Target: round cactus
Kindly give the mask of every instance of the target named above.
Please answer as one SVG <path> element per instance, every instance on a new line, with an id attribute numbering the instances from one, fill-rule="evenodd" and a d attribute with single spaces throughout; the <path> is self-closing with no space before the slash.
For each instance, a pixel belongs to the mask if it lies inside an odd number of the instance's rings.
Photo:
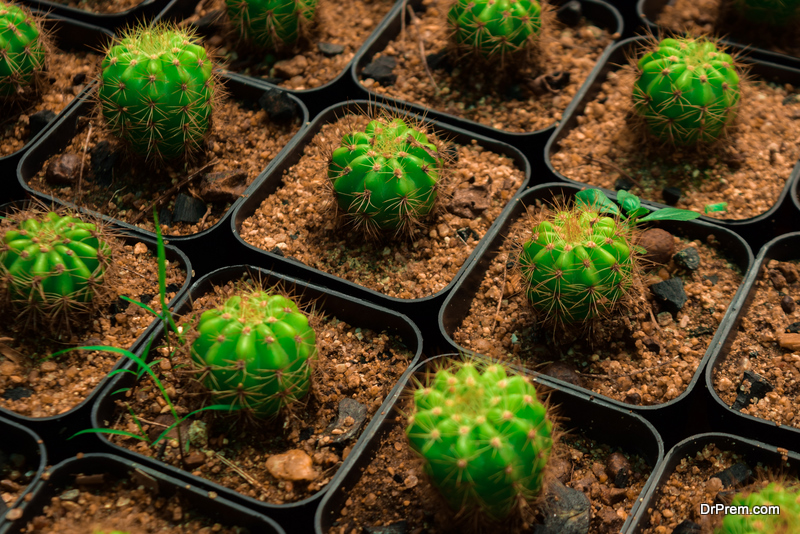
<path id="1" fill-rule="evenodd" d="M 428 141 L 426 134 L 409 126 L 400 118 L 391 121 L 375 120 L 370 122 L 363 132 L 355 131 L 342 137 L 341 146 L 333 151 L 328 171 L 339 207 L 351 217 L 356 227 L 364 229 L 371 236 L 381 230 L 394 230 L 396 234 L 409 231 L 420 220 L 432 211 L 437 199 L 437 187 L 443 167 L 443 159 L 439 156 L 436 146 Z"/>
<path id="2" fill-rule="evenodd" d="M 279 50 L 295 43 L 302 34 L 305 26 L 313 20 L 316 10 L 317 0 L 226 0 L 226 5 L 228 16 L 241 38 L 266 50 Z"/>
<path id="3" fill-rule="evenodd" d="M 453 33 L 453 39 L 460 48 L 474 51 L 486 59 L 501 58 L 511 53 L 524 49 L 537 40 L 542 28 L 541 5 L 535 0 L 457 0 L 451 7 L 448 13 L 448 23 Z"/>
<path id="4" fill-rule="evenodd" d="M 577 206 L 570 209 L 557 209 L 550 217 L 534 225 L 531 238 L 523 245 L 518 264 L 527 283 L 527 296 L 534 308 L 560 323 L 582 322 L 593 318 L 619 301 L 630 289 L 635 263 L 630 227 L 623 222 L 601 214 L 599 210 L 586 206 Z"/>
<path id="5" fill-rule="evenodd" d="M 662 39 L 654 50 L 648 52 L 637 62 L 638 76 L 633 88 L 633 98 L 636 113 L 645 119 L 648 130 L 658 138 L 672 144 L 682 146 L 714 141 L 722 135 L 725 129 L 735 118 L 740 99 L 739 76 L 733 59 L 729 54 L 719 51 L 715 43 L 704 39 Z"/>
<path id="6" fill-rule="evenodd" d="M 45 36 L 37 26 L 36 21 L 27 9 L 0 1 L 0 99 L 9 99 L 25 94 L 26 90 L 34 86 L 36 76 L 45 68 L 46 50 Z"/>
<path id="7" fill-rule="evenodd" d="M 497 520 L 507 517 L 519 501 L 534 499 L 542 489 L 544 472 L 552 446 L 552 425 L 547 416 L 545 406 L 537 400 L 535 388 L 528 379 L 498 363 L 487 365 L 474 361 L 452 363 L 437 372 L 429 382 L 414 391 L 414 406 L 406 431 L 411 446 L 425 460 L 425 471 L 454 510 L 480 510 L 488 519 Z"/>
<path id="8" fill-rule="evenodd" d="M 194 35 L 188 30 L 161 24 L 150 28 L 142 27 L 125 32 L 108 50 L 101 67 L 99 98 L 103 115 L 111 131 L 126 142 L 132 151 L 149 159 L 169 159 L 189 154 L 199 147 L 210 128 L 215 96 L 215 77 L 212 64 L 202 46 L 194 43 Z"/>
<path id="9" fill-rule="evenodd" d="M 230 405 L 232 410 L 245 409 L 260 417 L 276 416 L 282 408 L 305 396 L 310 389 L 311 363 L 317 356 L 315 332 L 309 325 L 307 316 L 300 312 L 296 304 L 286 297 L 257 290 L 230 297 L 221 308 L 205 311 L 201 316 L 197 330 L 199 335 L 192 345 L 192 357 L 199 370 L 199 379 L 211 392 L 216 402 Z"/>
<path id="10" fill-rule="evenodd" d="M 722 525 L 714 534 L 786 534 L 800 532 L 800 487 L 787 487 L 782 484 L 773 482 L 758 492 L 747 494 L 740 493 L 734 496 L 730 506 L 746 506 L 748 510 L 754 511 L 757 506 L 762 514 L 727 514 L 723 519 Z M 779 506 L 779 513 L 768 513 L 768 506 Z"/>
<path id="11" fill-rule="evenodd" d="M 23 315 L 33 314 L 33 323 L 37 322 L 38 316 L 49 317 L 56 324 L 66 323 L 67 328 L 75 312 L 85 309 L 95 296 L 99 285 L 104 277 L 110 256 L 110 247 L 100 236 L 95 224 L 87 223 L 70 216 L 61 216 L 54 212 L 49 212 L 41 218 L 29 218 L 21 222 L 18 228 L 5 233 L 0 254 L 0 266 L 2 270 L 7 299 L 13 304 L 23 309 Z"/>
<path id="12" fill-rule="evenodd" d="M 789 24 L 796 24 L 800 15 L 800 0 L 733 0 L 732 5 L 741 18 L 751 23 L 763 24 L 773 26 L 785 26 Z"/>

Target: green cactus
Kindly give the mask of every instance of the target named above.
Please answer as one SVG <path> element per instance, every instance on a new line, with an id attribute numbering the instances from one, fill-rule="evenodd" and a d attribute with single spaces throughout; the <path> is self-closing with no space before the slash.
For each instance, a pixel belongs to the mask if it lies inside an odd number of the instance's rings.
<path id="1" fill-rule="evenodd" d="M 339 147 L 333 151 L 327 174 L 332 182 L 339 208 L 348 214 L 357 228 L 361 228 L 369 235 L 376 235 L 383 230 L 393 230 L 397 234 L 408 232 L 423 218 L 431 213 L 437 200 L 437 185 L 440 180 L 444 163 L 436 147 L 422 130 L 408 126 L 404 120 L 398 118 L 391 120 L 372 120 L 363 131 L 355 131 L 344 136 Z"/>
<path id="2" fill-rule="evenodd" d="M 726 514 L 720 528 L 716 529 L 715 534 L 787 534 L 800 532 L 800 486 L 788 487 L 782 483 L 772 482 L 760 491 L 747 494 L 740 493 L 734 496 L 730 506 L 745 506 L 752 511 L 756 506 L 760 507 L 774 505 L 779 507 L 780 513 L 776 514 L 749 515 L 745 514 Z"/>
<path id="3" fill-rule="evenodd" d="M 96 225 L 67 215 L 61 216 L 54 212 L 50 212 L 39 218 L 29 218 L 21 222 L 18 227 L 5 233 L 0 251 L 0 267 L 2 271 L 6 298 L 13 305 L 23 310 L 23 317 L 32 314 L 31 321 L 35 326 L 40 317 L 49 317 L 54 324 L 69 327 L 75 313 L 85 309 L 94 298 L 103 279 L 110 259 L 110 247 L 100 234 Z"/>
<path id="4" fill-rule="evenodd" d="M 108 50 L 101 67 L 99 98 L 103 115 L 111 131 L 126 142 L 132 151 L 149 159 L 170 159 L 190 154 L 199 148 L 210 128 L 215 99 L 216 81 L 212 63 L 202 45 L 195 44 L 194 33 L 173 25 L 159 24 L 150 28 L 140 27 L 126 31 Z"/>
<path id="5" fill-rule="evenodd" d="M 455 42 L 459 48 L 473 51 L 486 59 L 501 58 L 530 46 L 537 41 L 542 29 L 542 8 L 536 0 L 457 0 L 450 8 L 447 19 Z"/>
<path id="6" fill-rule="evenodd" d="M 499 520 L 508 516 L 520 500 L 533 500 L 542 490 L 544 472 L 552 446 L 552 424 L 547 417 L 545 406 L 537 400 L 535 388 L 528 379 L 499 363 L 485 364 L 478 361 L 451 362 L 437 372 L 433 378 L 414 391 L 414 406 L 406 431 L 411 447 L 424 458 L 426 472 L 454 510 L 479 510 L 490 520 Z"/>
<path id="7" fill-rule="evenodd" d="M 0 1 L 0 99 L 10 99 L 23 95 L 34 87 L 37 75 L 44 70 L 47 46 L 46 37 L 38 27 L 36 20 L 27 9 Z"/>
<path id="8" fill-rule="evenodd" d="M 305 28 L 314 18 L 318 0 L 226 0 L 226 5 L 228 16 L 241 38 L 261 48 L 268 50 L 279 50 L 294 44 L 303 33 Z"/>
<path id="9" fill-rule="evenodd" d="M 779 27 L 797 23 L 800 16 L 800 0 L 732 0 L 731 4 L 741 19 L 745 20 L 749 23 L 753 23 Z"/>
<path id="10" fill-rule="evenodd" d="M 228 299 L 221 308 L 202 312 L 197 329 L 199 335 L 192 345 L 192 358 L 198 368 L 198 379 L 212 392 L 215 402 L 230 405 L 232 410 L 246 409 L 259 418 L 276 416 L 282 408 L 305 396 L 310 389 L 311 363 L 317 356 L 315 331 L 309 326 L 308 319 L 288 297 L 258 290 L 243 292 Z"/>
<path id="11" fill-rule="evenodd" d="M 736 116 L 740 98 L 740 78 L 733 58 L 719 49 L 715 43 L 705 39 L 673 38 L 661 40 L 654 49 L 644 54 L 637 63 L 638 75 L 633 88 L 633 100 L 636 113 L 643 118 L 649 131 L 658 138 L 674 145 L 681 146 L 712 142 L 720 138 Z"/>

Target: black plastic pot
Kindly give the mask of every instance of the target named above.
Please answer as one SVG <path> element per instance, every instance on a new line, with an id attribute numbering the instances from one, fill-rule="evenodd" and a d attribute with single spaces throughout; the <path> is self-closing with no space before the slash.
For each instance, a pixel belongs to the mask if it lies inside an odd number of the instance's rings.
<path id="1" fill-rule="evenodd" d="M 38 174 L 49 157 L 63 151 L 78 131 L 81 118 L 91 115 L 97 107 L 93 97 L 96 86 L 86 95 L 51 127 L 43 137 L 36 142 L 22 159 L 17 168 L 17 178 L 26 194 L 49 203 L 67 206 L 76 209 L 75 204 L 35 190 L 28 185 L 28 181 Z M 266 87 L 236 79 L 232 79 L 223 75 L 221 80 L 231 98 L 256 106 Z M 185 251 L 192 257 L 191 247 L 199 240 L 193 238 L 211 235 L 215 230 L 224 226 L 223 222 L 229 217 L 233 210 L 229 209 L 216 224 L 196 234 L 183 236 L 164 236 L 168 241 L 174 243 L 189 243 Z M 77 208 L 82 212 L 88 213 L 126 229 L 155 238 L 154 233 L 105 215 L 100 214 L 84 208 Z M 308 120 L 308 113 L 304 104 L 294 96 L 287 95 L 295 105 L 295 120 L 301 123 L 299 134 Z M 280 157 L 280 152 L 255 179 L 254 184 L 269 171 Z M 200 256 L 209 251 L 200 249 Z M 292 144 L 291 140 L 283 150 Z"/>
<path id="2" fill-rule="evenodd" d="M 635 522 L 631 524 L 629 534 L 638 534 L 650 525 L 650 515 L 646 510 L 655 507 L 657 492 L 662 485 L 667 482 L 672 473 L 682 460 L 692 458 L 707 445 L 714 444 L 723 451 L 730 451 L 740 456 L 739 460 L 745 463 L 752 469 L 758 464 L 773 470 L 775 475 L 782 474 L 790 476 L 797 476 L 797 468 L 800 463 L 800 455 L 793 452 L 780 451 L 772 445 L 726 433 L 702 433 L 688 438 L 677 444 L 669 451 L 652 476 L 644 493 L 640 511 Z M 686 518 L 677 518 L 679 523 Z M 695 532 L 688 529 L 686 532 Z"/>
<path id="3" fill-rule="evenodd" d="M 170 0 L 144 0 L 139 4 L 127 10 L 118 13 L 100 14 L 64 5 L 55 1 L 45 0 L 21 0 L 21 3 L 26 4 L 43 12 L 51 13 L 61 17 L 103 28 L 112 32 L 116 32 L 130 25 L 153 19 L 158 13 L 166 7 Z"/>
<path id="4" fill-rule="evenodd" d="M 702 431 L 703 420 L 701 412 L 693 411 L 690 420 L 681 419 L 677 414 L 691 411 L 696 402 L 703 406 L 702 387 L 697 385 L 707 361 L 719 352 L 726 337 L 733 327 L 732 319 L 741 304 L 744 289 L 740 286 L 726 312 L 686 390 L 673 400 L 661 404 L 645 406 L 626 404 L 552 377 L 546 377 L 561 388 L 604 399 L 609 404 L 644 415 L 654 422 L 667 443 L 674 443 L 683 436 L 691 435 L 693 427 Z M 558 195 L 571 196 L 582 189 L 576 185 L 554 183 L 537 186 L 527 191 L 515 199 L 513 207 L 480 256 L 474 259 L 467 267 L 467 271 L 447 297 L 438 315 L 441 333 L 453 347 L 462 350 L 452 338 L 452 334 L 462 323 L 469 311 L 470 305 L 491 263 L 504 241 L 508 230 L 515 221 L 526 215 L 525 207 L 533 204 L 538 200 L 547 203 Z M 719 244 L 718 248 L 745 274 L 753 263 L 753 255 L 747 244 L 732 231 L 718 227 L 701 220 L 689 221 L 663 221 L 651 225 L 690 239 L 704 239 L 711 234 L 715 236 Z M 616 199 L 612 193 L 609 198 Z"/>
<path id="5" fill-rule="evenodd" d="M 31 500 L 25 507 L 21 518 L 0 527 L 0 534 L 13 534 L 23 532 L 28 522 L 44 512 L 44 507 L 50 506 L 52 500 L 64 495 L 69 489 L 79 489 L 101 495 L 103 486 L 130 479 L 139 486 L 144 486 L 154 498 L 169 498 L 177 494 L 188 506 L 183 507 L 183 515 L 195 518 L 207 518 L 210 524 L 218 523 L 226 527 L 240 527 L 252 533 L 284 534 L 284 530 L 271 519 L 223 498 L 130 460 L 109 454 L 93 453 L 66 460 L 48 470 L 48 479 L 38 484 Z"/>
<path id="6" fill-rule="evenodd" d="M 354 326 L 368 328 L 379 332 L 386 330 L 399 336 L 415 357 L 408 363 L 411 368 L 419 360 L 422 348 L 422 338 L 418 328 L 403 315 L 349 296 L 255 267 L 235 266 L 214 271 L 195 282 L 190 291 L 175 307 L 177 315 L 191 310 L 192 299 L 211 291 L 213 286 L 241 279 L 243 275 L 250 274 L 253 279 L 260 280 L 268 287 L 279 283 L 291 294 L 296 295 L 299 302 L 314 303 L 315 309 L 328 316 L 333 316 Z M 308 532 L 313 513 L 318 502 L 327 490 L 327 486 L 312 496 L 300 501 L 281 505 L 266 503 L 238 493 L 208 480 L 198 477 L 149 457 L 144 456 L 109 442 L 104 437 L 99 437 L 100 446 L 124 457 L 130 458 L 180 479 L 188 480 L 197 487 L 223 495 L 232 501 L 242 503 L 252 509 L 258 510 L 280 522 L 288 532 Z M 133 375 L 125 373 L 116 376 L 107 386 L 92 411 L 92 427 L 102 428 L 113 415 L 115 408 L 115 400 L 125 396 L 119 390 L 133 385 L 135 380 Z M 385 411 L 386 401 L 362 432 L 362 436 L 354 447 L 374 431 L 376 415 Z M 386 397 L 391 399 L 400 389 L 397 383 Z M 155 347 L 163 332 L 159 332 L 154 344 Z"/>
<path id="7" fill-rule="evenodd" d="M 530 377 L 537 387 L 544 386 L 550 405 L 557 406 L 557 414 L 565 420 L 562 430 L 579 433 L 587 438 L 618 448 L 625 452 L 640 455 L 654 470 L 664 457 L 663 440 L 653 426 L 642 417 L 585 394 L 564 391 L 558 388 L 551 389 L 550 381 L 542 382 L 542 377 L 524 369 L 518 369 Z M 352 450 L 345 463 L 329 485 L 330 489 L 320 504 L 315 517 L 315 533 L 320 534 L 328 532 L 348 499 L 348 490 L 353 488 L 376 455 L 381 442 L 395 425 L 401 424 L 402 416 L 397 409 L 397 404 L 405 388 L 410 386 L 413 375 L 434 369 L 440 358 L 458 357 L 458 354 L 447 354 L 430 359 L 415 366 L 401 381 L 402 389 L 398 388 L 389 405 L 385 403 L 380 422 L 376 427 L 373 435 Z M 638 519 L 642 512 L 641 496 L 631 509 L 621 531 L 627 532 L 629 526 Z M 652 481 L 648 480 L 640 495 L 645 494 Z"/>
<path id="8" fill-rule="evenodd" d="M 411 102 L 390 98 L 373 91 L 363 88 L 360 82 L 361 72 L 372 60 L 375 55 L 385 49 L 388 44 L 400 34 L 405 24 L 412 24 L 407 10 L 401 4 L 401 9 L 395 10 L 385 30 L 373 36 L 367 44 L 357 55 L 351 69 L 353 81 L 368 93 L 371 101 L 382 102 L 409 110 L 415 113 L 422 114 L 430 118 L 456 125 L 467 130 L 474 131 L 486 136 L 501 140 L 527 150 L 528 146 L 543 143 L 557 122 L 553 125 L 533 132 L 515 133 L 487 126 Z M 621 34 L 623 30 L 623 22 L 622 17 L 617 9 L 603 0 L 579 0 L 582 15 L 593 24 L 614 33 Z M 406 3 L 411 8 L 420 9 L 424 6 L 422 0 L 410 0 Z M 567 0 L 555 0 L 548 3 L 557 7 L 567 3 Z M 437 51 L 427 50 L 429 54 Z M 598 61 L 607 53 L 607 49 Z"/>
<path id="9" fill-rule="evenodd" d="M 557 178 L 582 187 L 593 187 L 592 185 L 570 179 L 564 176 L 553 167 L 551 159 L 556 152 L 558 143 L 577 125 L 578 117 L 582 115 L 586 105 L 596 97 L 609 73 L 628 63 L 627 58 L 639 46 L 646 42 L 646 38 L 639 37 L 626 40 L 616 44 L 596 67 L 584 86 L 565 112 L 563 120 L 548 141 L 545 150 L 545 162 L 548 168 Z M 768 237 L 775 235 L 776 229 L 789 224 L 791 208 L 787 195 L 800 175 L 800 162 L 796 162 L 777 201 L 769 210 L 755 217 L 740 220 L 712 218 L 705 216 L 700 219 L 735 231 L 744 237 L 754 250 L 758 250 Z M 752 76 L 794 85 L 800 85 L 800 70 L 762 61 L 755 60 L 748 74 Z M 665 204 L 643 199 L 641 203 L 658 208 L 667 207 Z"/>
<path id="10" fill-rule="evenodd" d="M 53 416 L 37 418 L 20 415 L 5 408 L 0 408 L 0 415 L 36 431 L 48 444 L 60 443 L 59 447 L 51 453 L 50 461 L 59 461 L 78 452 L 87 441 L 85 437 L 71 441 L 66 440 L 76 432 L 91 425 L 90 417 L 92 404 L 109 379 L 106 375 L 81 402 L 65 412 Z M 165 246 L 166 259 L 170 262 L 178 262 L 187 274 L 183 284 L 174 298 L 167 304 L 171 307 L 185 297 L 192 282 L 193 276 L 192 264 L 187 256 L 180 250 L 170 245 Z M 139 242 L 144 243 L 154 254 L 158 246 L 155 239 L 122 229 L 111 227 L 127 244 L 132 245 Z M 134 351 L 139 350 L 154 333 L 161 323 L 154 317 L 152 322 L 130 347 L 122 347 Z M 17 207 L 23 208 L 31 204 L 30 200 L 0 206 L 0 216 Z M 124 358 L 120 358 L 109 373 L 121 367 L 128 361 Z M 87 340 L 82 340 L 82 344 L 86 344 Z"/>
<path id="11" fill-rule="evenodd" d="M 25 489 L 16 502 L 6 505 L 4 501 L 0 498 L 0 532 L 3 532 L 8 510 L 16 508 L 24 508 L 27 504 L 26 496 L 30 493 L 38 482 L 47 464 L 46 450 L 43 441 L 33 431 L 18 423 L 0 417 L 0 473 L 9 464 L 13 465 L 14 459 L 19 461 L 18 469 L 24 469 L 26 473 L 34 471 Z M 12 455 L 19 455 L 12 459 Z"/>
<path id="12" fill-rule="evenodd" d="M 63 18 L 53 14 L 44 15 L 38 12 L 33 13 L 40 17 L 46 32 L 50 33 L 56 46 L 60 49 L 66 51 L 89 51 L 96 52 L 104 48 L 113 37 L 112 33 L 99 27 Z M 19 150 L 6 156 L 0 156 L 0 183 L 2 187 L 0 194 L 0 202 L 5 203 L 22 197 L 24 193 L 17 182 L 13 177 L 17 166 L 23 155 L 42 137 L 52 123 L 35 135 Z M 59 113 L 58 118 L 66 115 L 75 104 L 85 94 L 86 88 Z M 58 69 L 58 65 L 50 64 L 51 69 Z"/>

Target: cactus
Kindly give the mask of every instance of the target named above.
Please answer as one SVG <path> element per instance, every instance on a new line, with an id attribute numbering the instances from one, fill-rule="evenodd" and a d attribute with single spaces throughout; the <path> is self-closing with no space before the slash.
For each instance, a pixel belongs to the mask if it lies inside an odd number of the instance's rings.
<path id="1" fill-rule="evenodd" d="M 303 33 L 306 25 L 313 20 L 318 0 L 226 0 L 226 5 L 228 16 L 241 38 L 263 49 L 270 50 L 279 50 L 294 44 Z"/>
<path id="2" fill-rule="evenodd" d="M 36 20 L 27 9 L 0 1 L 0 99 L 9 99 L 23 95 L 34 87 L 37 75 L 44 70 L 47 46 L 46 36 L 38 27 Z"/>
<path id="3" fill-rule="evenodd" d="M 535 388 L 525 376 L 516 373 L 499 363 L 488 365 L 475 361 L 451 362 L 436 373 L 432 380 L 414 391 L 414 406 L 406 431 L 411 446 L 425 461 L 425 471 L 454 510 L 480 510 L 490 521 L 506 518 L 521 500 L 535 499 L 542 489 L 544 472 L 552 446 L 552 425 L 547 416 L 545 406 L 537 400 Z"/>
<path id="4" fill-rule="evenodd" d="M 723 519 L 721 527 L 716 530 L 714 534 L 786 534 L 800 532 L 800 486 L 788 487 L 783 483 L 772 482 L 760 491 L 747 494 L 740 493 L 734 496 L 730 506 L 746 506 L 751 511 L 756 507 L 760 507 L 774 505 L 779 507 L 780 513 L 776 514 L 750 515 L 742 513 L 727 514 Z"/>
<path id="5" fill-rule="evenodd" d="M 796 24 L 800 15 L 800 0 L 732 0 L 731 4 L 737 13 L 741 18 L 749 23 L 753 23 L 779 27 L 791 24 Z"/>
<path id="6" fill-rule="evenodd" d="M 363 131 L 355 131 L 344 136 L 339 147 L 333 151 L 328 171 L 339 207 L 351 217 L 355 226 L 364 230 L 367 235 L 376 235 L 382 230 L 394 230 L 396 234 L 410 231 L 418 221 L 429 214 L 434 208 L 437 198 L 437 188 L 444 164 L 435 145 L 430 142 L 422 130 L 409 127 L 404 120 L 398 118 L 391 120 L 372 120 Z"/>
<path id="7" fill-rule="evenodd" d="M 170 159 L 190 154 L 198 149 L 210 128 L 215 98 L 216 82 L 212 64 L 202 46 L 194 43 L 195 35 L 191 32 L 173 25 L 160 24 L 150 28 L 142 27 L 128 30 L 109 48 L 101 66 L 99 98 L 103 115 L 111 131 L 127 143 L 132 152 L 150 159 Z"/>
<path id="8" fill-rule="evenodd" d="M 49 317 L 51 324 L 69 326 L 75 319 L 75 313 L 87 308 L 89 303 L 95 298 L 110 261 L 110 247 L 101 235 L 96 225 L 67 215 L 61 216 L 54 212 L 50 212 L 39 218 L 29 218 L 21 222 L 17 228 L 6 232 L 3 237 L 3 245 L 0 251 L 0 267 L 2 271 L 6 298 L 15 307 L 23 309 L 23 316 L 30 314 L 34 326 L 41 317 Z"/>
<path id="9" fill-rule="evenodd" d="M 542 28 L 542 10 L 540 4 L 535 0 L 457 0 L 450 8 L 447 19 L 456 45 L 462 49 L 471 50 L 487 60 L 504 57 L 510 54 L 526 48 L 537 41 Z"/>
<path id="10" fill-rule="evenodd" d="M 671 144 L 681 146 L 712 142 L 720 138 L 736 116 L 740 98 L 740 79 L 734 60 L 730 55 L 719 50 L 715 42 L 704 39 L 671 38 L 661 40 L 654 49 L 644 54 L 637 63 L 638 75 L 633 88 L 633 100 L 636 113 L 643 118 L 648 130 L 658 138 Z"/>
<path id="11" fill-rule="evenodd" d="M 259 290 L 249 290 L 229 298 L 221 308 L 202 312 L 197 329 L 199 335 L 192 345 L 192 358 L 198 368 L 198 379 L 210 390 L 215 401 L 221 404 L 230 404 L 231 410 L 244 409 L 259 417 L 271 417 L 277 415 L 282 408 L 305 396 L 310 389 L 311 363 L 317 356 L 315 331 L 309 326 L 308 319 L 289 298 Z"/>

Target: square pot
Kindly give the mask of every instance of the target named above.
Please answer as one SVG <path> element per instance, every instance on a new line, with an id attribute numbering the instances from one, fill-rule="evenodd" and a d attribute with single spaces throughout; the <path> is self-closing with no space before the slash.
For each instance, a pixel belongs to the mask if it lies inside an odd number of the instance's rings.
<path id="1" fill-rule="evenodd" d="M 136 5 L 123 11 L 115 13 L 98 13 L 65 5 L 59 2 L 48 0 L 21 0 L 21 3 L 31 6 L 41 11 L 50 13 L 63 18 L 103 28 L 113 33 L 117 33 L 133 24 L 152 19 L 172 1 L 178 0 L 144 0 Z"/>
<path id="2" fill-rule="evenodd" d="M 0 475 L 6 476 L 15 470 L 19 477 L 14 480 L 8 480 L 18 487 L 13 489 L 17 495 L 16 500 L 7 504 L 0 496 L 0 532 L 3 532 L 4 527 L 10 519 L 6 516 L 10 510 L 20 510 L 12 512 L 12 518 L 27 505 L 28 500 L 26 496 L 31 492 L 40 479 L 48 462 L 45 446 L 41 438 L 31 430 L 20 424 L 0 417 L 0 471 Z"/>

